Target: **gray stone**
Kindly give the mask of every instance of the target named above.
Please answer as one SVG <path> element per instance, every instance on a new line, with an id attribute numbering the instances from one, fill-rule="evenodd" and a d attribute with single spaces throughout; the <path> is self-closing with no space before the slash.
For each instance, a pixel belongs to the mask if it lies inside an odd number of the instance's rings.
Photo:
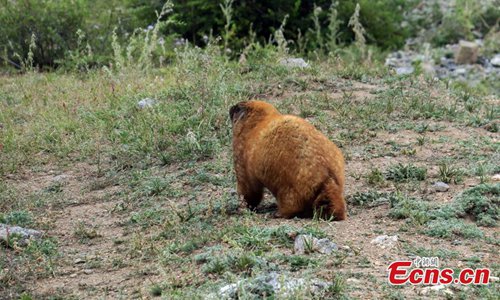
<path id="1" fill-rule="evenodd" d="M 448 191 L 449 187 L 449 185 L 443 182 L 435 182 L 433 186 L 434 190 L 438 192 L 444 192 Z"/>
<path id="2" fill-rule="evenodd" d="M 60 175 L 55 176 L 52 180 L 53 180 L 53 182 L 61 183 L 66 181 L 69 177 L 68 175 L 62 174 Z"/>
<path id="3" fill-rule="evenodd" d="M 235 283 L 226 285 L 220 288 L 217 293 L 208 295 L 205 299 L 238 299 L 238 291 L 240 288 L 245 291 L 247 296 L 258 297 L 275 295 L 277 299 L 291 297 L 297 291 L 306 289 L 314 295 L 326 289 L 330 286 L 330 283 L 315 279 L 308 280 L 301 278 L 297 278 L 291 277 L 285 274 L 280 274 L 276 272 L 270 272 L 251 279 L 240 280 Z"/>
<path id="4" fill-rule="evenodd" d="M 324 254 L 330 254 L 334 251 L 338 251 L 338 247 L 336 244 L 325 238 L 323 239 L 318 239 L 310 235 L 299 235 L 295 238 L 294 247 L 294 252 L 297 254 L 303 254 L 311 252 L 318 252 Z"/>
<path id="5" fill-rule="evenodd" d="M 286 58 L 280 60 L 280 64 L 287 67 L 292 68 L 308 68 L 309 66 L 309 65 L 304 59 L 300 58 Z"/>
<path id="6" fill-rule="evenodd" d="M 477 44 L 478 43 L 461 40 L 459 43 L 459 47 L 455 57 L 455 62 L 458 64 L 472 64 L 476 62 L 478 57 L 479 45 Z"/>
<path id="7" fill-rule="evenodd" d="M 444 285 L 433 285 L 435 286 L 430 286 L 422 288 L 419 292 L 420 295 L 427 295 L 431 293 L 432 292 L 438 292 L 442 290 L 445 290 L 446 286 Z M 450 292 L 453 294 L 452 292 L 448 290 Z"/>
<path id="8" fill-rule="evenodd" d="M 157 104 L 157 101 L 155 99 L 149 98 L 145 98 L 141 100 L 137 103 L 137 106 L 141 109 L 148 108 L 152 107 Z"/>
<path id="9" fill-rule="evenodd" d="M 500 54 L 496 54 L 490 61 L 491 64 L 496 67 L 500 67 Z"/>
<path id="10" fill-rule="evenodd" d="M 12 226 L 5 224 L 0 224 L 0 241 L 8 242 L 9 239 L 15 237 L 18 245 L 23 246 L 28 245 L 28 240 L 33 239 L 38 239 L 42 237 L 43 233 L 39 231 L 31 229 L 28 229 L 16 226 Z"/>
<path id="11" fill-rule="evenodd" d="M 412 74 L 414 71 L 414 67 L 412 66 L 403 66 L 401 67 L 397 67 L 395 70 L 397 75 L 405 75 Z"/>
<path id="12" fill-rule="evenodd" d="M 393 246 L 397 243 L 398 239 L 397 235 L 392 236 L 384 235 L 380 235 L 382 236 L 378 236 L 371 241 L 372 244 L 375 244 L 383 249 L 392 247 Z"/>
<path id="13" fill-rule="evenodd" d="M 77 258 L 76 260 L 75 258 L 74 264 L 82 264 L 86 262 L 85 260 L 81 258 Z"/>

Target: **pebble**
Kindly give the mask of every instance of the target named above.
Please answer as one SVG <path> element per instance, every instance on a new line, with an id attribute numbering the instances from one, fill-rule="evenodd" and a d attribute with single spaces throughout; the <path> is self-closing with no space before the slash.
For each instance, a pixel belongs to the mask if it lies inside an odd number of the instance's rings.
<path id="1" fill-rule="evenodd" d="M 496 54 L 491 60 L 490 62 L 493 66 L 498 67 L 500 67 L 500 54 Z"/>
<path id="2" fill-rule="evenodd" d="M 137 103 L 137 105 L 140 109 L 149 108 L 157 104 L 157 101 L 155 99 L 149 98 L 145 98 L 141 100 Z"/>
<path id="3" fill-rule="evenodd" d="M 444 192 L 448 191 L 449 187 L 449 185 L 443 182 L 436 182 L 436 184 L 435 182 L 433 186 L 435 190 L 435 191 L 440 192 Z"/>
<path id="4" fill-rule="evenodd" d="M 392 236 L 384 235 L 380 235 L 382 236 L 378 236 L 371 241 L 372 244 L 375 244 L 383 249 L 392 247 L 393 246 L 397 243 L 398 239 L 397 235 Z"/>
<path id="5" fill-rule="evenodd" d="M 87 262 L 85 260 L 81 258 L 77 258 L 76 260 L 75 258 L 74 264 L 81 264 Z"/>
<path id="6" fill-rule="evenodd" d="M 496 174 L 492 176 L 492 181 L 500 181 L 500 174 Z"/>
<path id="7" fill-rule="evenodd" d="M 304 59 L 300 58 L 288 58 L 280 60 L 280 64 L 287 67 L 294 68 L 294 67 L 301 68 L 308 68 L 309 66 L 309 65 Z"/>
<path id="8" fill-rule="evenodd" d="M 323 239 L 318 239 L 310 235 L 303 235 L 301 234 L 296 237 L 294 244 L 294 250 L 296 254 L 303 254 L 310 251 L 314 252 L 318 252 L 324 254 L 330 254 L 334 251 L 338 251 L 338 247 L 336 244 L 325 238 Z"/>

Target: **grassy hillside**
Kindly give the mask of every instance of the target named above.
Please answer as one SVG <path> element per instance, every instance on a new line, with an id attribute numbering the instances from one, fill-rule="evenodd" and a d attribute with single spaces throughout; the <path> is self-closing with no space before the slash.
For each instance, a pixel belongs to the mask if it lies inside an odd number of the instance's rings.
<path id="1" fill-rule="evenodd" d="M 44 231 L 44 238 L 23 247 L 14 242 L 0 246 L 0 298 L 45 299 L 122 299 L 160 297 L 167 299 L 201 299 L 227 285 L 242 280 L 250 282 L 274 271 L 288 278 L 324 281 L 332 285 L 313 296 L 319 299 L 400 299 L 421 297 L 423 286 L 389 286 L 386 271 L 390 262 L 420 256 L 438 256 L 442 266 L 458 269 L 466 267 L 490 267 L 493 276 L 499 276 L 498 237 L 499 183 L 491 178 L 499 172 L 500 150 L 498 136 L 500 99 L 422 76 L 396 76 L 374 59 L 354 57 L 348 52 L 311 62 L 309 68 L 289 68 L 278 63 L 285 54 L 271 47 L 248 50 L 245 62 L 230 61 L 214 47 L 203 49 L 187 47 L 178 50 L 168 67 L 142 70 L 133 67 L 105 68 L 84 73 L 29 73 L 0 77 L 0 222 Z M 281 111 L 306 118 L 340 146 L 346 158 L 346 193 L 349 215 L 345 223 L 303 219 L 284 220 L 272 218 L 274 198 L 269 194 L 259 212 L 250 212 L 239 205 L 232 165 L 231 130 L 228 112 L 230 105 L 253 97 L 274 103 Z M 293 237 L 302 233 L 332 240 L 340 249 L 329 255 L 315 253 L 293 254 Z M 432 295 L 438 297 L 497 299 L 498 282 L 483 286 L 453 286 Z M 241 300 L 273 295 L 269 290 L 244 285 L 237 291 Z M 382 249 L 370 241 L 381 234 L 399 236 L 395 246 Z M 313 297 L 306 288 L 275 298 L 298 299 Z M 450 190 L 435 193 L 433 182 L 447 182 Z M 154 99 L 152 106 L 140 108 L 138 102 L 146 98 Z"/>

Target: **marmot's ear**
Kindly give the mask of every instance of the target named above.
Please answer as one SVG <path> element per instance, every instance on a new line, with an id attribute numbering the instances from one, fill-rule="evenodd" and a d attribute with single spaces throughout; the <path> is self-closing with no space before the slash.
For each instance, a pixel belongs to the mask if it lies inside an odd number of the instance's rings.
<path id="1" fill-rule="evenodd" d="M 229 113 L 231 120 L 233 124 L 235 123 L 245 115 L 247 111 L 246 102 L 241 102 L 235 105 L 230 108 Z"/>

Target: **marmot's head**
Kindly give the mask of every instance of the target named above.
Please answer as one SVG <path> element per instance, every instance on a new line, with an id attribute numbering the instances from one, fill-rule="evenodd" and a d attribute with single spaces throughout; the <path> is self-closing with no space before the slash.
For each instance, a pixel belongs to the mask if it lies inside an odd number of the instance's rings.
<path id="1" fill-rule="evenodd" d="M 248 101 L 243 101 L 238 103 L 230 108 L 229 113 L 233 126 L 237 122 L 241 120 L 246 119 L 250 117 L 261 116 L 266 116 L 274 114 L 279 114 L 279 111 L 272 105 L 266 102 L 257 100 L 252 100 Z"/>

